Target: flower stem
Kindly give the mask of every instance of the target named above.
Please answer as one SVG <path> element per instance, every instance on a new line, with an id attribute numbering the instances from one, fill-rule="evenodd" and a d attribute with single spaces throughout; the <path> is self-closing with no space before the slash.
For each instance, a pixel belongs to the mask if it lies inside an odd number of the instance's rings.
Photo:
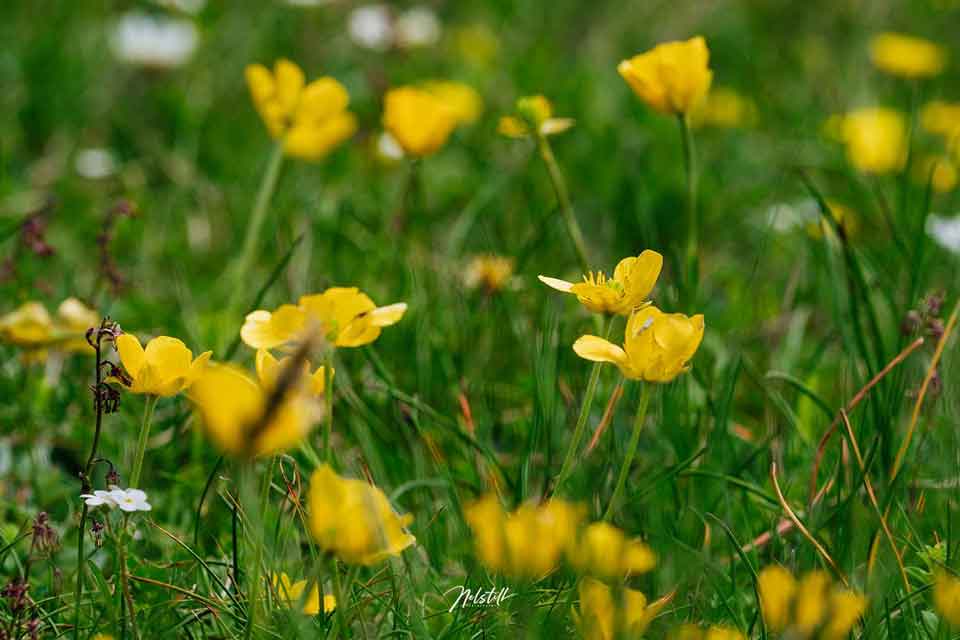
<path id="1" fill-rule="evenodd" d="M 151 394 L 146 396 L 143 419 L 138 437 L 133 463 L 128 485 L 129 487 L 138 488 L 141 473 L 154 412 L 159 397 Z"/>
<path id="2" fill-rule="evenodd" d="M 247 291 L 245 280 L 252 263 L 271 199 L 276 188 L 284 155 L 282 141 L 277 141 L 269 158 L 267 167 L 262 179 L 246 229 L 243 246 L 235 274 L 237 285 L 234 289 L 233 302 L 230 306 L 232 310 L 236 305 L 238 294 Z"/>
<path id="3" fill-rule="evenodd" d="M 129 581 L 129 571 L 127 563 L 126 546 L 126 537 L 128 516 L 124 515 L 124 517 L 121 529 L 115 539 L 117 544 L 119 558 L 120 570 L 121 587 L 124 599 L 126 603 L 132 635 L 135 640 L 139 637 L 136 621 L 134 602 L 130 588 Z"/>
<path id="4" fill-rule="evenodd" d="M 548 140 L 543 134 L 537 133 L 536 139 L 540 154 L 545 164 L 566 224 L 568 234 L 574 246 L 583 273 L 587 273 L 591 270 L 584 237 L 576 218 L 566 183 Z"/>
<path id="5" fill-rule="evenodd" d="M 648 408 L 650 396 L 651 384 L 642 384 L 641 395 L 635 417 L 631 436 L 623 463 L 614 490 L 602 519 L 606 521 L 612 518 L 618 506 L 618 501 L 625 486 L 634 457 L 635 457 L 640 435 L 642 431 Z"/>
<path id="6" fill-rule="evenodd" d="M 598 383 L 601 368 L 603 363 L 597 362 L 593 364 L 581 407 L 580 413 L 555 486 L 554 493 L 559 494 L 563 485 L 573 471 L 576 457 L 583 436 Z M 613 323 L 612 316 L 607 322 L 607 326 L 604 332 L 605 337 L 609 337 L 609 333 Z"/>
<path id="7" fill-rule="evenodd" d="M 333 427 L 333 355 L 332 350 L 325 360 L 324 376 L 325 380 L 324 392 L 324 396 L 326 411 L 324 437 L 324 455 L 325 461 L 329 464 L 332 460 L 332 448 L 331 444 Z"/>
<path id="8" fill-rule="evenodd" d="M 688 304 L 693 307 L 696 303 L 698 282 L 698 259 L 699 221 L 697 207 L 697 190 L 698 174 L 693 135 L 689 122 L 685 114 L 679 114 L 678 119 L 681 130 L 682 144 L 687 186 L 687 210 L 686 267 L 686 295 Z"/>
<path id="9" fill-rule="evenodd" d="M 248 511 L 248 515 L 251 534 L 255 546 L 254 563 L 248 584 L 247 613 L 247 624 L 244 635 L 244 639 L 248 640 L 252 637 L 259 601 L 259 593 L 262 574 L 261 574 L 266 536 L 262 535 L 265 530 L 267 509 L 269 504 L 269 494 L 276 463 L 276 457 L 271 457 L 268 467 L 268 471 L 262 481 L 259 502 L 251 500 L 253 512 Z M 241 487 L 241 491 L 249 495 L 252 491 L 251 484 L 254 480 L 252 463 L 247 463 L 243 471 L 245 487 Z"/>

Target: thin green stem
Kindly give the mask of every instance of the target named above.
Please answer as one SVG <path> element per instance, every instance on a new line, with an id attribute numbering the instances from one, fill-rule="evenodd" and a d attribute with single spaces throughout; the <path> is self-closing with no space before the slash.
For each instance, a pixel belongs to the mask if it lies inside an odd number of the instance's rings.
<path id="1" fill-rule="evenodd" d="M 246 278 L 250 269 L 272 197 L 277 185 L 284 155 L 283 144 L 280 140 L 274 147 L 268 161 L 267 167 L 262 179 L 246 229 L 242 251 L 238 261 L 235 276 L 237 285 L 234 289 L 233 299 L 230 306 L 232 310 L 236 306 L 238 294 L 248 291 Z"/>
<path id="2" fill-rule="evenodd" d="M 597 387 L 600 373 L 603 363 L 595 362 L 592 368 L 576 425 L 559 474 L 554 491 L 555 494 L 559 494 L 565 482 L 573 471 L 577 453 L 584 435 L 586 425 Z M 610 329 L 613 324 L 613 317 L 607 320 L 607 326 L 604 332 L 604 337 L 609 337 Z"/>
<path id="3" fill-rule="evenodd" d="M 141 473 L 154 412 L 159 397 L 154 395 L 147 395 L 146 397 L 143 417 L 135 451 L 132 469 L 129 480 L 128 486 L 134 488 L 138 488 Z"/>
<path id="4" fill-rule="evenodd" d="M 134 602 L 130 588 L 129 581 L 129 571 L 127 563 L 126 546 L 126 540 L 128 516 L 125 513 L 121 529 L 115 538 L 117 545 L 119 558 L 121 586 L 123 597 L 127 607 L 129 618 L 130 626 L 134 640 L 138 639 L 139 635 L 137 626 Z"/>
<path id="5" fill-rule="evenodd" d="M 265 529 L 267 512 L 269 504 L 269 495 L 277 457 L 271 457 L 266 474 L 262 480 L 259 501 L 252 501 L 253 512 L 247 511 L 250 520 L 249 525 L 255 548 L 254 561 L 248 584 L 247 613 L 247 623 L 244 635 L 245 640 L 249 640 L 252 636 L 258 610 L 262 577 L 262 567 L 266 537 L 263 533 Z M 245 483 L 241 493 L 248 495 L 252 492 L 253 472 L 253 464 L 247 463 L 243 471 Z"/>
<path id="6" fill-rule="evenodd" d="M 332 555 L 330 563 L 332 575 L 332 583 L 336 605 L 335 612 L 337 624 L 343 629 L 345 633 L 349 632 L 348 622 L 345 611 L 346 603 L 343 593 L 343 588 L 338 568 L 338 560 Z"/>
<path id="7" fill-rule="evenodd" d="M 620 470 L 614 490 L 602 519 L 609 520 L 614 516 L 618 507 L 618 502 L 625 485 L 633 461 L 637 450 L 639 440 L 647 413 L 652 385 L 642 383 L 641 394 L 636 413 L 631 436 L 623 463 Z"/>
<path id="8" fill-rule="evenodd" d="M 325 359 L 324 380 L 325 378 L 324 395 L 326 411 L 324 437 L 324 455 L 325 461 L 329 464 L 332 460 L 332 448 L 331 444 L 333 427 L 333 353 L 331 349 L 329 354 Z"/>
<path id="9" fill-rule="evenodd" d="M 688 300 L 688 304 L 692 306 L 696 304 L 698 281 L 699 277 L 698 268 L 699 222 L 697 207 L 697 193 L 698 171 L 692 130 L 685 114 L 679 114 L 678 119 L 681 130 L 682 145 L 687 187 L 687 232 L 685 258 L 686 262 L 686 292 Z"/>
<path id="10" fill-rule="evenodd" d="M 590 271 L 590 263 L 584 237 L 576 218 L 574 210 L 565 181 L 548 140 L 544 135 L 537 133 L 537 143 L 540 154 L 545 164 L 565 222 L 568 234 L 575 248 L 582 271 L 586 273 Z"/>

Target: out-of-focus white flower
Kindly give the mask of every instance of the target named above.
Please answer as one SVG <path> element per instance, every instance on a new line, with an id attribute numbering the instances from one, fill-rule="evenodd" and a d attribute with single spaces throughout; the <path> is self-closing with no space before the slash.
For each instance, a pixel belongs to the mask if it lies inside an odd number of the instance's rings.
<path id="1" fill-rule="evenodd" d="M 105 506 L 112 509 L 118 505 L 113 498 L 110 491 L 97 490 L 90 494 L 81 494 L 80 498 L 84 499 L 87 506 L 94 508 Z"/>
<path id="2" fill-rule="evenodd" d="M 396 21 L 396 36 L 398 44 L 403 47 L 425 47 L 433 45 L 439 41 L 441 32 L 441 25 L 435 13 L 428 7 L 420 5 L 412 8 L 403 13 Z"/>
<path id="3" fill-rule="evenodd" d="M 129 488 L 125 490 L 121 489 L 115 489 L 109 492 L 110 498 L 115 502 L 117 507 L 126 512 L 145 511 L 151 511 L 152 507 L 148 501 L 147 495 L 143 490 Z"/>
<path id="4" fill-rule="evenodd" d="M 192 21 L 182 19 L 154 16 L 139 12 L 131 12 L 124 15 L 117 24 L 111 37 L 110 44 L 115 56 L 126 63 L 153 68 L 172 68 L 180 66 L 187 62 L 195 51 L 198 41 L 198 33 Z"/>
<path id="5" fill-rule="evenodd" d="M 377 140 L 377 152 L 383 159 L 394 161 L 402 159 L 405 156 L 402 148 L 394 137 L 387 131 L 381 133 Z"/>
<path id="6" fill-rule="evenodd" d="M 75 156 L 74 165 L 76 172 L 82 177 L 93 180 L 102 179 L 108 177 L 114 173 L 115 169 L 115 163 L 113 155 L 109 150 L 102 148 L 87 148 L 79 151 Z"/>
<path id="7" fill-rule="evenodd" d="M 926 230 L 929 236 L 945 249 L 955 253 L 960 253 L 960 214 L 952 217 L 947 217 L 936 214 L 930 214 L 926 223 Z"/>
<path id="8" fill-rule="evenodd" d="M 204 9 L 206 5 L 206 0 L 154 0 L 155 3 L 166 8 L 181 11 L 191 15 L 195 15 Z"/>
<path id="9" fill-rule="evenodd" d="M 352 40 L 357 44 L 363 47 L 382 51 L 387 49 L 393 44 L 394 32 L 390 10 L 386 4 L 371 4 L 354 9 L 350 14 L 348 20 L 348 32 Z"/>

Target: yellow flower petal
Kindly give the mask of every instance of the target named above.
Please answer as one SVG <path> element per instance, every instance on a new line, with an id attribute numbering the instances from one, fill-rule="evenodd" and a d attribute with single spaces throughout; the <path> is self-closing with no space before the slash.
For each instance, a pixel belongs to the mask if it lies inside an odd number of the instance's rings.
<path id="1" fill-rule="evenodd" d="M 562 292 L 569 293 L 575 284 L 561 279 L 540 275 L 539 274 L 538 279 L 548 286 Z"/>
<path id="2" fill-rule="evenodd" d="M 116 338 L 115 345 L 122 364 L 127 373 L 134 379 L 138 377 L 146 361 L 145 352 L 140 342 L 134 335 L 125 333 Z"/>
<path id="3" fill-rule="evenodd" d="M 602 338 L 591 335 L 584 335 L 577 339 L 573 346 L 574 351 L 581 357 L 588 360 L 596 362 L 606 362 L 615 364 L 621 367 L 625 366 L 628 360 L 626 352 L 621 348 Z"/>

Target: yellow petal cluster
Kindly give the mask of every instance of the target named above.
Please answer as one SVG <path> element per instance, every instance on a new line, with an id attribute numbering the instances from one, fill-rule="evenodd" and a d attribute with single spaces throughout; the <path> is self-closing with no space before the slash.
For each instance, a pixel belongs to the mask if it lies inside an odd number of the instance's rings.
<path id="1" fill-rule="evenodd" d="M 509 257 L 488 254 L 474 256 L 468 264 L 464 273 L 464 282 L 468 288 L 482 288 L 488 293 L 493 293 L 501 290 L 507 285 L 514 272 L 515 260 Z"/>
<path id="2" fill-rule="evenodd" d="M 602 338 L 591 335 L 582 336 L 573 344 L 574 351 L 582 358 L 596 362 L 609 362 L 615 364 L 626 378 L 661 383 L 669 382 L 688 369 L 688 363 L 699 347 L 704 334 L 704 318 L 700 314 L 690 317 L 680 313 L 667 314 L 655 307 L 648 306 L 631 315 L 626 326 L 624 346 L 620 347 Z"/>
<path id="3" fill-rule="evenodd" d="M 288 356 L 278 360 L 267 349 L 258 349 L 256 356 L 255 364 L 260 386 L 266 389 L 274 389 L 279 376 L 286 368 L 292 364 L 292 357 Z M 314 397 L 318 397 L 324 394 L 326 386 L 326 369 L 322 366 L 311 373 L 311 366 L 308 360 L 302 363 L 302 372 L 299 378 L 307 382 L 306 388 L 308 393 Z"/>
<path id="4" fill-rule="evenodd" d="M 720 128 L 733 128 L 749 126 L 756 122 L 757 112 L 756 106 L 753 100 L 728 87 L 718 87 L 711 90 L 705 99 L 693 108 L 690 113 L 690 124 L 694 127 L 701 127 L 708 126 Z"/>
<path id="5" fill-rule="evenodd" d="M 838 121 L 840 139 L 846 146 L 847 158 L 851 165 L 861 172 L 871 174 L 883 174 L 898 171 L 905 165 L 907 150 L 907 132 L 905 119 L 901 113 L 891 109 L 880 107 L 873 107 L 856 110 L 845 115 Z"/>
<path id="6" fill-rule="evenodd" d="M 349 96 L 342 84 L 330 77 L 322 77 L 306 84 L 304 72 L 294 63 L 285 59 L 278 59 L 272 71 L 260 64 L 249 65 L 245 71 L 246 80 L 255 106 L 273 138 L 282 140 L 286 154 L 308 160 L 319 160 L 352 135 L 356 129 L 356 117 L 348 111 Z"/>
<path id="7" fill-rule="evenodd" d="M 473 124 L 478 120 L 483 111 L 483 101 L 478 92 L 470 86 L 459 82 L 439 80 L 434 80 L 421 83 L 420 88 L 436 97 L 446 104 L 453 114 L 456 124 Z"/>
<path id="8" fill-rule="evenodd" d="M 604 583 L 591 578 L 583 578 L 579 584 L 579 611 L 574 613 L 575 622 L 584 640 L 613 640 L 617 638 L 640 638 L 653 620 L 669 601 L 671 595 L 650 603 L 642 592 L 627 588 L 614 591 Z"/>
<path id="9" fill-rule="evenodd" d="M 331 594 L 324 594 L 322 605 L 318 586 L 314 584 L 305 598 L 304 594 L 307 584 L 305 579 L 293 583 L 285 571 L 279 574 L 275 574 L 272 579 L 272 585 L 279 599 L 287 606 L 292 606 L 303 602 L 302 611 L 305 615 L 315 616 L 321 613 L 331 613 L 336 607 L 336 597 Z"/>
<path id="10" fill-rule="evenodd" d="M 116 338 L 115 343 L 122 364 L 130 380 L 129 391 L 140 394 L 149 394 L 162 397 L 169 397 L 189 388 L 202 373 L 212 353 L 211 351 L 204 352 L 195 359 L 192 352 L 180 339 L 164 336 L 158 336 L 149 341 L 145 349 L 133 334 L 122 334 Z"/>
<path id="11" fill-rule="evenodd" d="M 670 640 L 747 640 L 746 636 L 738 630 L 722 626 L 711 626 L 705 629 L 693 624 L 684 624 L 670 636 Z"/>
<path id="12" fill-rule="evenodd" d="M 392 556 L 398 555 L 415 542 L 415 538 L 405 529 L 414 520 L 410 514 L 399 515 L 394 511 L 382 490 L 362 480 L 344 478 L 336 474 L 328 465 L 324 464 L 315 471 L 311 477 L 308 498 L 308 521 L 310 532 L 322 550 L 336 554 L 343 561 L 350 564 L 372 565 Z"/>
<path id="13" fill-rule="evenodd" d="M 273 311 L 258 310 L 248 314 L 241 329 L 241 337 L 244 343 L 255 349 L 270 349 L 294 346 L 313 331 L 318 331 L 331 344 L 338 347 L 356 347 L 371 343 L 379 337 L 382 328 L 396 323 L 401 319 L 408 307 L 404 302 L 378 308 L 366 294 L 354 287 L 333 287 L 321 293 L 302 296 L 297 305 L 285 304 Z"/>
<path id="14" fill-rule="evenodd" d="M 644 573 L 653 569 L 656 563 L 656 556 L 649 546 L 637 539 L 628 539 L 622 530 L 603 521 L 592 523 L 583 528 L 570 554 L 571 564 L 578 572 L 604 579 L 621 579 L 626 576 Z"/>
<path id="15" fill-rule="evenodd" d="M 77 299 L 72 297 L 64 300 L 59 306 L 55 315 L 51 315 L 41 303 L 34 301 L 27 302 L 16 309 L 0 317 L 0 341 L 21 347 L 33 355 L 41 357 L 49 349 L 65 352 L 80 352 L 91 349 L 85 338 L 87 330 L 98 325 L 100 321 L 99 314 L 85 305 Z"/>
<path id="16" fill-rule="evenodd" d="M 866 597 L 853 591 L 836 586 L 824 571 L 811 571 L 797 580 L 790 571 L 779 565 L 772 565 L 763 569 L 758 577 L 758 589 L 762 614 L 767 629 L 775 633 L 784 633 L 795 639 L 841 640 L 847 636 L 866 609 L 867 603 Z"/>
<path id="17" fill-rule="evenodd" d="M 386 93 L 384 106 L 383 125 L 407 154 L 416 157 L 427 157 L 439 150 L 446 142 L 454 130 L 462 113 L 458 113 L 456 106 L 452 106 L 444 98 L 424 89 L 411 86 L 404 86 L 391 89 Z"/>
<path id="18" fill-rule="evenodd" d="M 518 98 L 516 105 L 516 115 L 502 116 L 498 125 L 498 132 L 502 135 L 513 138 L 520 138 L 529 137 L 532 131 L 546 137 L 562 133 L 573 126 L 575 120 L 568 118 L 558 118 L 553 116 L 553 106 L 547 98 L 540 94 Z"/>
<path id="19" fill-rule="evenodd" d="M 601 271 L 584 275 L 583 282 L 573 283 L 556 278 L 540 275 L 539 280 L 557 290 L 575 295 L 588 310 L 598 313 L 628 315 L 648 303 L 647 298 L 652 291 L 661 272 L 663 261 L 662 255 L 655 251 L 645 250 L 639 256 L 625 258 L 619 262 L 614 271 L 613 276 L 609 278 Z"/>
<path id="20" fill-rule="evenodd" d="M 926 39 L 897 33 L 886 32 L 874 36 L 870 42 L 870 58 L 875 67 L 886 73 L 907 78 L 921 78 L 939 75 L 945 69 L 947 58 L 946 49 Z"/>
<path id="21" fill-rule="evenodd" d="M 275 454 L 296 446 L 309 432 L 314 423 L 314 405 L 310 402 L 302 384 L 296 384 L 281 397 L 275 398 L 271 395 L 274 389 L 270 375 L 277 379 L 273 372 L 266 375 L 266 385 L 257 384 L 245 371 L 230 365 L 212 364 L 207 366 L 191 387 L 189 395 L 199 413 L 201 426 L 217 447 L 228 454 L 244 457 Z"/>
<path id="22" fill-rule="evenodd" d="M 937 574 L 934 582 L 933 595 L 934 605 L 939 614 L 955 627 L 960 627 L 960 579 L 953 575 L 942 571 Z"/>
<path id="23" fill-rule="evenodd" d="M 651 50 L 619 63 L 617 70 L 638 97 L 650 107 L 663 114 L 676 115 L 689 113 L 707 94 L 712 81 L 712 72 L 709 68 L 709 51 L 703 36 L 698 36 L 685 41 L 676 41 L 659 44 Z"/>

